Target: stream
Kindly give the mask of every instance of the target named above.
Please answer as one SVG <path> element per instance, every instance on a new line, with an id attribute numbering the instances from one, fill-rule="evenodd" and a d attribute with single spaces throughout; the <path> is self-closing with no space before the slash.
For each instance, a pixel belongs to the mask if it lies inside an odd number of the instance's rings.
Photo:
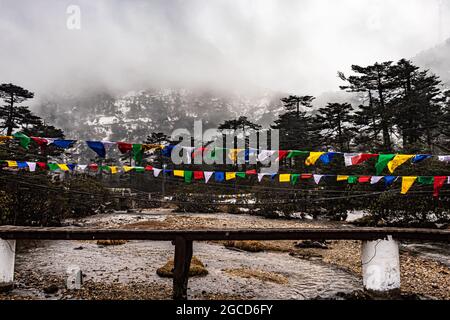
<path id="1" fill-rule="evenodd" d="M 237 295 L 254 299 L 311 299 L 316 297 L 329 298 L 333 297 L 339 292 L 349 293 L 363 288 L 359 277 L 317 260 L 306 260 L 291 256 L 284 252 L 261 252 L 253 253 L 242 251 L 230 250 L 219 244 L 199 242 L 194 242 L 194 253 L 205 265 L 209 273 L 206 277 L 194 277 L 189 279 L 188 292 L 189 296 L 201 296 L 202 292 Z M 156 269 L 162 266 L 173 257 L 174 247 L 170 242 L 152 241 L 130 241 L 122 245 L 114 246 L 100 246 L 92 241 L 34 241 L 16 253 L 16 270 L 23 274 L 32 271 L 41 274 L 65 276 L 66 268 L 71 265 L 79 266 L 85 276 L 84 280 L 109 283 L 127 283 L 134 281 L 172 286 L 172 279 L 159 277 L 156 273 Z M 118 213 L 88 217 L 76 224 L 82 226 L 95 226 L 110 227 L 145 220 L 163 220 L 170 212 L 152 213 Z M 247 268 L 276 273 L 287 278 L 289 282 L 281 284 L 252 278 L 244 278 L 232 275 L 223 270 Z M 403 249 L 411 250 L 435 259 L 449 261 L 450 253 L 447 245 L 445 250 L 430 244 L 419 244 L 409 243 L 402 246 Z M 40 298 L 51 298 L 31 288 L 14 289 L 16 294 L 27 295 Z M 261 217 L 246 215 L 239 215 L 232 218 L 248 221 L 261 221 Z M 199 217 L 212 216 L 207 214 L 192 214 Z M 231 215 L 219 213 L 218 215 L 229 217 Z M 74 220 L 67 223 L 73 224 Z"/>

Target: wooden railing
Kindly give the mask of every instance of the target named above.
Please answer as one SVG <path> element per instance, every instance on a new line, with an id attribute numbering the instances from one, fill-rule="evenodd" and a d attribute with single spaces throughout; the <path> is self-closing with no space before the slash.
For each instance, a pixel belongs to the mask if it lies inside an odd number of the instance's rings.
<path id="1" fill-rule="evenodd" d="M 388 238 L 388 236 L 396 240 L 417 240 L 439 242 L 450 242 L 450 230 L 422 229 L 396 228 L 337 228 L 291 229 L 237 229 L 167 230 L 106 229 L 65 227 L 58 227 L 52 228 L 40 227 L 0 226 L 0 239 L 7 240 L 32 239 L 53 240 L 136 240 L 171 241 L 175 245 L 174 264 L 173 299 L 187 299 L 188 274 L 193 252 L 193 241 L 236 240 L 297 240 L 310 239 L 333 240 L 359 240 L 368 241 Z"/>

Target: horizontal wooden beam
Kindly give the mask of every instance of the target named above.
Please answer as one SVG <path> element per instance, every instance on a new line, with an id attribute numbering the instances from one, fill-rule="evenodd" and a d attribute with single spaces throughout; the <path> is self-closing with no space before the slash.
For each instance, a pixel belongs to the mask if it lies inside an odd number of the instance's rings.
<path id="1" fill-rule="evenodd" d="M 398 240 L 422 240 L 444 242 L 450 242 L 450 230 L 401 228 L 327 228 L 285 229 L 212 229 L 190 230 L 153 230 L 131 229 L 110 229 L 67 227 L 31 227 L 9 226 L 0 226 L 0 238 L 7 239 L 77 240 L 144 240 L 167 241 L 181 237 L 187 240 L 199 241 L 222 240 L 291 240 L 314 239 L 345 240 L 372 240 L 385 238 L 389 235 Z"/>

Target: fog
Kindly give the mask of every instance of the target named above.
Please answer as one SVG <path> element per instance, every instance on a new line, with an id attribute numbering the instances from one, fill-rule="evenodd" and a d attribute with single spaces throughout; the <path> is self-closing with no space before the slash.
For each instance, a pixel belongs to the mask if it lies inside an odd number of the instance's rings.
<path id="1" fill-rule="evenodd" d="M 256 0 L 168 1 L 82 0 L 78 1 L 32 0 L 0 0 L 0 82 L 13 82 L 37 93 L 37 97 L 54 93 L 79 95 L 89 91 L 102 89 L 117 93 L 151 87 L 211 88 L 236 91 L 269 90 L 313 95 L 338 89 L 337 70 L 348 72 L 351 64 L 368 64 L 377 61 L 412 57 L 421 51 L 434 46 L 448 36 L 450 18 L 449 1 L 429 0 Z M 66 12 L 69 5 L 78 5 L 81 11 L 80 29 L 67 29 L 67 20 L 70 15 Z"/>

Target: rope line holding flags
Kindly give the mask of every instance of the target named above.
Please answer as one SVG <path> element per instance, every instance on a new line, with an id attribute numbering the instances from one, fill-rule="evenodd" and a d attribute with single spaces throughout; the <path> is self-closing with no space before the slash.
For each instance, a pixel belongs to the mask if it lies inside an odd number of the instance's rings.
<path id="1" fill-rule="evenodd" d="M 85 165 L 58 163 L 33 162 L 9 160 L 0 160 L 0 163 L 6 164 L 6 168 L 35 172 L 38 170 L 57 172 L 76 172 L 81 173 L 87 170 L 98 172 L 107 172 L 111 174 L 135 172 L 145 173 L 152 171 L 154 177 L 158 177 L 161 173 L 170 175 L 181 178 L 187 183 L 198 180 L 203 180 L 206 184 L 214 176 L 214 182 L 221 182 L 247 178 L 249 176 L 256 176 L 260 183 L 265 177 L 269 177 L 273 181 L 276 177 L 279 183 L 289 183 L 294 186 L 302 180 L 313 180 L 318 186 L 323 178 L 332 178 L 334 181 L 351 184 L 367 184 L 374 185 L 383 180 L 385 186 L 388 187 L 400 178 L 401 182 L 401 194 L 406 194 L 415 183 L 433 186 L 433 196 L 438 198 L 440 189 L 446 184 L 450 184 L 450 176 L 391 176 L 349 175 L 324 174 L 302 173 L 259 173 L 254 169 L 240 172 L 238 171 L 207 171 L 193 170 L 163 169 L 154 167 L 149 165 L 145 167 L 135 166 L 100 166 L 96 164 Z"/>
<path id="2" fill-rule="evenodd" d="M 291 159 L 299 157 L 305 157 L 304 162 L 306 166 L 312 166 L 319 162 L 328 165 L 337 155 L 343 157 L 345 166 L 353 166 L 361 164 L 372 158 L 377 158 L 375 166 L 377 176 L 379 175 L 387 168 L 390 173 L 394 173 L 397 168 L 409 161 L 412 164 L 416 164 L 431 158 L 447 163 L 450 162 L 450 155 L 416 154 L 408 154 L 390 153 L 386 154 L 378 153 L 352 153 L 333 151 L 326 152 L 322 151 L 284 150 L 267 150 L 251 148 L 243 149 L 224 148 L 214 147 L 186 147 L 182 146 L 181 148 L 187 155 L 187 164 L 191 163 L 193 159 L 201 155 L 203 158 L 205 152 L 207 158 L 213 160 L 217 157 L 217 151 L 225 151 L 226 157 L 234 163 L 241 159 L 246 163 L 250 162 L 250 159 L 262 163 L 268 160 L 280 161 L 283 159 Z M 124 142 L 104 141 L 99 141 L 87 140 L 86 143 L 88 147 L 96 153 L 99 158 L 106 159 L 106 153 L 111 147 L 116 145 L 118 149 L 122 154 L 126 154 L 130 153 L 134 160 L 138 163 L 142 162 L 145 152 L 150 151 L 160 150 L 163 156 L 171 157 L 175 144 L 164 145 L 162 144 L 140 144 Z M 50 138 L 34 137 L 29 137 L 22 133 L 16 133 L 12 136 L 0 136 L 0 143 L 10 140 L 17 140 L 20 146 L 27 150 L 33 140 L 41 149 L 51 145 L 61 149 L 67 149 L 73 147 L 77 140 L 70 140 Z"/>
<path id="3" fill-rule="evenodd" d="M 218 151 L 225 151 L 225 155 L 235 164 L 239 158 L 244 159 L 244 164 L 249 162 L 251 156 L 257 162 L 264 163 L 267 159 L 278 161 L 302 157 L 306 166 L 312 166 L 318 163 L 330 164 L 337 155 L 342 156 L 346 167 L 358 165 L 376 157 L 375 169 L 377 175 L 347 175 L 303 173 L 258 172 L 254 169 L 243 171 L 214 171 L 192 170 L 158 168 L 150 165 L 142 166 L 122 165 L 101 165 L 94 163 L 88 164 L 42 162 L 7 160 L 0 160 L 8 169 L 26 170 L 32 172 L 39 170 L 54 172 L 83 172 L 87 170 L 101 173 L 105 172 L 113 175 L 119 173 L 139 172 L 144 173 L 151 170 L 154 177 L 158 177 L 162 171 L 164 176 L 169 175 L 183 179 L 187 183 L 201 180 L 207 183 L 213 176 L 215 182 L 222 182 L 243 179 L 249 176 L 256 176 L 259 183 L 268 175 L 272 181 L 276 179 L 280 183 L 289 183 L 294 186 L 302 180 L 312 179 L 316 185 L 320 184 L 324 177 L 339 182 L 351 184 L 377 184 L 382 180 L 387 188 L 397 180 L 401 179 L 401 194 L 406 194 L 414 184 L 427 185 L 433 185 L 433 196 L 438 197 L 440 191 L 445 184 L 450 184 L 450 176 L 445 175 L 427 176 L 397 176 L 392 174 L 397 168 L 408 162 L 415 164 L 433 158 L 446 163 L 450 162 L 450 155 L 382 153 L 350 153 L 334 151 L 269 150 L 250 148 L 243 149 L 210 147 L 189 147 L 181 146 L 180 150 L 187 154 L 187 163 L 190 164 L 194 158 L 206 156 L 211 159 L 216 158 Z M 123 142 L 86 140 L 85 142 L 90 149 L 96 153 L 99 158 L 104 159 L 108 150 L 113 146 L 117 146 L 118 150 L 123 154 L 130 154 L 137 164 L 142 164 L 145 152 L 159 150 L 163 156 L 171 157 L 177 144 L 144 144 Z M 36 144 L 42 150 L 51 145 L 61 149 L 68 149 L 74 146 L 77 140 L 51 138 L 28 136 L 18 131 L 11 136 L 0 136 L 0 144 L 13 140 L 17 141 L 23 149 L 28 150 L 32 142 Z M 391 175 L 382 175 L 382 172 L 387 168 Z"/>

